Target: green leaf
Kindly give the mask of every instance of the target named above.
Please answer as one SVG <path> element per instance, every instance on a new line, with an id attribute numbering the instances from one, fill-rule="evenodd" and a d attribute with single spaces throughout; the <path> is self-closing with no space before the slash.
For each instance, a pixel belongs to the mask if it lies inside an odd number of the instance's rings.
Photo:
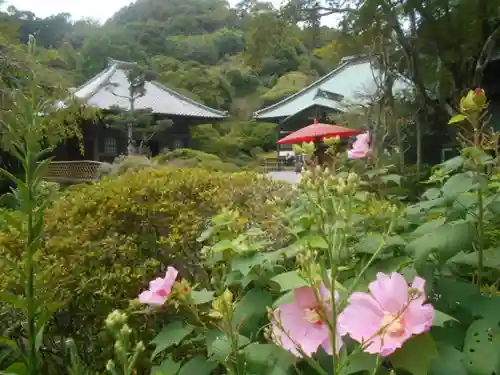
<path id="1" fill-rule="evenodd" d="M 434 312 L 433 326 L 435 326 L 444 327 L 445 323 L 451 321 L 456 321 L 458 320 L 440 311 L 436 310 Z"/>
<path id="2" fill-rule="evenodd" d="M 433 232 L 444 225 L 446 221 L 446 218 L 439 218 L 429 221 L 425 222 L 414 230 L 410 235 L 415 238 L 423 235 L 429 233 Z"/>
<path id="3" fill-rule="evenodd" d="M 356 251 L 360 253 L 374 254 L 380 247 L 384 250 L 392 247 L 405 246 L 407 245 L 405 241 L 399 236 L 384 236 L 378 233 L 370 233 L 359 242 L 356 246 Z"/>
<path id="4" fill-rule="evenodd" d="M 254 266 L 261 265 L 266 259 L 262 253 L 258 253 L 247 256 L 235 256 L 231 264 L 232 269 L 241 272 L 242 276 L 247 276 L 250 272 Z"/>
<path id="5" fill-rule="evenodd" d="M 499 320 L 480 319 L 472 323 L 467 331 L 464 344 L 464 363 L 467 369 L 469 375 L 490 375 L 500 373 L 500 333 Z"/>
<path id="6" fill-rule="evenodd" d="M 214 253 L 217 253 L 225 251 L 233 248 L 233 245 L 232 241 L 225 239 L 220 241 L 214 245 L 211 248 Z"/>
<path id="7" fill-rule="evenodd" d="M 43 343 L 44 334 L 45 330 L 45 324 L 43 324 L 39 329 L 36 335 L 35 342 L 35 347 L 37 351 L 39 351 Z"/>
<path id="8" fill-rule="evenodd" d="M 402 348 L 396 351 L 390 358 L 393 367 L 397 369 L 402 369 L 407 371 L 414 375 L 427 375 L 431 362 L 435 359 L 439 357 L 439 354 L 434 340 L 430 334 L 423 334 L 411 338 L 404 344 Z"/>
<path id="9" fill-rule="evenodd" d="M 298 272 L 296 271 L 291 271 L 277 275 L 271 279 L 273 281 L 279 284 L 281 291 L 286 291 L 305 286 L 308 286 L 307 282 L 299 276 Z"/>
<path id="10" fill-rule="evenodd" d="M 240 327 L 241 332 L 246 332 L 246 330 L 250 330 L 249 334 L 253 333 L 260 328 L 260 320 L 266 316 L 268 307 L 269 309 L 272 305 L 273 299 L 271 294 L 267 291 L 259 288 L 255 288 L 247 292 L 240 301 L 236 304 L 233 315 L 233 323 L 236 327 Z"/>
<path id="11" fill-rule="evenodd" d="M 347 365 L 341 370 L 339 375 L 348 375 L 362 373 L 367 372 L 371 374 L 376 367 L 377 357 L 364 352 L 359 352 L 361 353 L 356 353 L 349 356 Z"/>
<path id="12" fill-rule="evenodd" d="M 4 292 L 0 292 L 0 299 L 10 305 L 11 307 L 22 310 L 26 307 L 26 303 L 23 297 L 19 295 L 15 295 L 6 293 Z"/>
<path id="13" fill-rule="evenodd" d="M 212 236 L 214 229 L 213 227 L 209 227 L 201 233 L 201 235 L 197 238 L 197 242 L 204 242 Z"/>
<path id="14" fill-rule="evenodd" d="M 318 235 L 314 235 L 316 236 L 307 236 L 302 239 L 303 242 L 308 245 L 309 248 L 316 249 L 328 249 L 328 244 L 324 238 Z"/>
<path id="15" fill-rule="evenodd" d="M 192 301 L 194 305 L 199 305 L 207 303 L 213 301 L 215 298 L 215 292 L 211 291 L 206 290 L 208 289 L 204 289 L 200 291 L 198 291 L 194 290 L 190 293 Z"/>
<path id="16" fill-rule="evenodd" d="M 416 267 L 422 266 L 428 258 L 431 253 L 435 251 L 437 259 L 442 263 L 444 263 L 449 259 L 461 251 L 471 249 L 476 237 L 476 231 L 472 224 L 466 221 L 458 221 L 443 225 L 440 230 L 418 237 L 408 245 L 407 250 L 414 254 Z"/>
<path id="17" fill-rule="evenodd" d="M 159 366 L 155 366 L 152 368 L 151 375 L 176 375 L 180 368 L 182 363 L 180 362 L 176 362 L 170 357 L 169 357 L 162 361 L 162 362 Z"/>
<path id="18" fill-rule="evenodd" d="M 151 358 L 153 359 L 160 353 L 174 345 L 179 345 L 181 341 L 189 335 L 193 330 L 193 326 L 186 325 L 179 321 L 170 324 L 164 327 L 160 332 L 150 343 L 157 345 L 153 353 Z"/>
<path id="19" fill-rule="evenodd" d="M 397 185 L 401 185 L 401 176 L 396 174 L 388 174 L 390 175 L 382 176 L 381 179 L 384 183 L 392 182 Z"/>
<path id="20" fill-rule="evenodd" d="M 295 297 L 294 292 L 293 290 L 289 290 L 277 299 L 274 302 L 272 308 L 274 309 L 280 306 L 281 304 L 286 303 L 290 303 L 294 301 L 295 301 Z"/>
<path id="21" fill-rule="evenodd" d="M 477 187 L 477 183 L 474 179 L 473 175 L 469 172 L 464 173 L 459 173 L 452 176 L 446 181 L 442 188 L 443 196 L 448 199 L 455 198 L 460 194 L 467 192 Z"/>
<path id="22" fill-rule="evenodd" d="M 452 116 L 448 122 L 448 124 L 454 124 L 465 121 L 468 118 L 464 115 L 460 114 L 455 114 L 457 115 Z"/>
<path id="23" fill-rule="evenodd" d="M 177 375 L 210 375 L 215 368 L 217 367 L 217 363 L 212 362 L 208 361 L 206 357 L 201 355 L 192 358 L 185 363 L 180 370 Z"/>
<path id="24" fill-rule="evenodd" d="M 485 249 L 483 252 L 483 263 L 484 267 L 489 268 L 495 269 L 500 268 L 500 248 L 495 248 L 493 249 Z M 457 264 L 469 265 L 478 268 L 478 262 L 479 252 L 466 253 L 462 252 L 453 257 L 448 261 Z"/>
<path id="25" fill-rule="evenodd" d="M 462 167 L 466 160 L 463 155 L 459 155 L 455 157 L 450 159 L 449 159 L 433 168 L 434 170 L 438 170 L 444 175 L 446 175 Z"/>
<path id="26" fill-rule="evenodd" d="M 429 371 L 429 375 L 468 375 L 468 374 L 463 364 L 463 353 L 450 345 L 438 344 L 439 359 L 432 362 Z"/>
<path id="27" fill-rule="evenodd" d="M 24 363 L 18 362 L 11 365 L 7 368 L 3 370 L 2 371 L 1 373 L 5 375 L 27 375 L 28 373 L 27 369 Z"/>
<path id="28" fill-rule="evenodd" d="M 20 347 L 18 345 L 15 341 L 10 339 L 6 337 L 0 337 L 0 345 L 4 345 L 7 346 L 15 352 L 17 353 L 21 353 Z"/>

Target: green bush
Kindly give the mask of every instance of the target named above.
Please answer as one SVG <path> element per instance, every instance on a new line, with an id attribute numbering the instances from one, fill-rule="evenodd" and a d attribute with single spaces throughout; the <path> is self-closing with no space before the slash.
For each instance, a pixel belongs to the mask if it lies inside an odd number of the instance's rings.
<path id="1" fill-rule="evenodd" d="M 148 168 L 155 168 L 159 166 L 156 161 L 143 155 L 124 155 L 118 157 L 114 160 L 112 164 L 104 164 L 100 169 L 99 173 L 101 177 L 105 176 L 114 175 L 121 175 L 129 171 L 137 171 Z"/>
<path id="2" fill-rule="evenodd" d="M 281 205 L 267 200 L 275 196 L 286 199 L 290 193 L 290 187 L 269 181 L 250 173 L 227 174 L 198 169 L 178 169 L 166 167 L 158 169 L 149 169 L 126 173 L 117 177 L 107 177 L 95 184 L 74 186 L 68 189 L 47 211 L 45 225 L 45 247 L 41 256 L 42 269 L 47 271 L 47 278 L 40 273 L 40 295 L 55 302 L 64 301 L 64 313 L 59 314 L 52 328 L 58 336 L 74 336 L 86 360 L 94 365 L 103 365 L 102 361 L 111 355 L 102 348 L 112 348 L 100 333 L 106 316 L 112 309 L 126 307 L 160 270 L 161 266 L 174 265 L 184 277 L 206 285 L 209 278 L 200 266 L 199 253 L 201 246 L 196 239 L 211 217 L 225 207 L 239 210 L 241 216 L 268 228 L 277 244 L 286 237 L 276 223 L 276 215 Z M 19 262 L 22 251 L 22 230 L 13 225 L 0 229 L 0 256 Z M 12 271 L 2 266 L 0 280 L 3 291 L 17 287 L 18 279 Z M 161 314 L 153 319 L 137 317 L 136 326 L 146 335 L 162 318 Z M 102 353 L 98 358 L 95 353 Z"/>
<path id="3" fill-rule="evenodd" d="M 175 149 L 177 150 L 163 152 L 154 159 L 161 164 L 165 164 L 177 167 L 197 168 L 201 168 L 213 171 L 231 172 L 235 172 L 240 170 L 237 165 L 229 162 L 226 162 L 216 155 L 197 150 L 189 149 Z"/>

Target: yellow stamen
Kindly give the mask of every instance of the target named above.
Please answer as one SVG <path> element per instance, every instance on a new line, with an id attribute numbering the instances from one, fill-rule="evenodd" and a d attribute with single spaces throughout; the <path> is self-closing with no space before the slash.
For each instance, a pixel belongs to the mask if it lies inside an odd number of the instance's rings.
<path id="1" fill-rule="evenodd" d="M 313 324 L 321 324 L 321 318 L 317 311 L 314 309 L 305 309 L 304 312 L 305 319 L 309 322 Z"/>
<path id="2" fill-rule="evenodd" d="M 385 311 L 384 316 L 382 322 L 382 328 L 384 332 L 392 336 L 401 336 L 404 332 L 404 326 L 400 318 L 398 318 L 391 314 Z"/>

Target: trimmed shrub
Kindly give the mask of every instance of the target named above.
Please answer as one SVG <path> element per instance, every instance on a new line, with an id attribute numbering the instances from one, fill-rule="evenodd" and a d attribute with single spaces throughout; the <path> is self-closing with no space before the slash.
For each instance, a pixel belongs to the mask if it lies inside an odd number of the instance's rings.
<path id="1" fill-rule="evenodd" d="M 192 149 L 174 149 L 176 150 L 163 152 L 154 159 L 161 164 L 165 164 L 177 167 L 198 168 L 203 168 L 211 171 L 234 172 L 241 170 L 237 165 L 222 160 L 219 156 L 201 151 Z"/>
<path id="2" fill-rule="evenodd" d="M 144 169 L 151 168 L 155 168 L 159 166 L 157 162 L 144 155 L 123 155 L 118 157 L 114 160 L 112 164 L 104 164 L 100 169 L 99 173 L 100 177 L 114 175 L 120 175 L 125 173 L 129 171 L 138 171 Z"/>
<path id="3" fill-rule="evenodd" d="M 125 307 L 165 265 L 173 265 L 180 270 L 182 276 L 205 285 L 210 281 L 199 263 L 200 244 L 196 240 L 211 218 L 225 207 L 239 210 L 242 217 L 265 226 L 272 233 L 277 243 L 286 237 L 274 220 L 280 205 L 267 200 L 275 196 L 287 201 L 287 196 L 292 193 L 290 187 L 250 173 L 227 174 L 198 169 L 177 169 L 166 167 L 158 169 L 149 169 L 126 173 L 117 177 L 107 177 L 95 184 L 70 187 L 47 211 L 45 225 L 46 234 L 45 247 L 40 258 L 48 277 L 41 277 L 41 296 L 55 302 L 64 301 L 64 307 L 52 326 L 55 335 L 75 337 L 84 355 L 92 352 L 94 357 L 85 359 L 95 365 L 104 365 L 103 361 L 109 358 L 112 347 L 100 333 L 106 316 L 112 309 Z M 22 253 L 22 230 L 10 227 L 0 229 L 0 256 L 19 261 Z M 18 280 L 9 269 L 0 269 L 0 280 L 3 290 L 16 288 Z M 145 334 L 163 318 L 160 314 L 152 318 L 138 317 L 136 323 Z M 97 359 L 94 353 L 102 353 Z"/>

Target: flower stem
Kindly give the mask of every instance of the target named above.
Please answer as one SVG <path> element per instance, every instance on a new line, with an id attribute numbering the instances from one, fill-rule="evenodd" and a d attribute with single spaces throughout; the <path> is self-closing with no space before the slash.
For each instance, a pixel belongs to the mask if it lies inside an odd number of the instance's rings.
<path id="1" fill-rule="evenodd" d="M 34 256 L 36 236 L 34 225 L 34 214 L 33 210 L 34 204 L 34 190 L 33 171 L 33 159 L 30 150 L 26 151 L 25 173 L 26 195 L 23 204 L 25 213 L 27 217 L 27 241 L 25 251 L 25 270 L 26 282 L 25 286 L 26 304 L 27 331 L 28 341 L 28 366 L 27 370 L 29 375 L 37 375 L 39 366 L 36 344 L 36 304 L 34 292 Z"/>
<path id="2" fill-rule="evenodd" d="M 477 191 L 478 206 L 478 223 L 477 227 L 478 233 L 478 276 L 477 280 L 479 289 L 481 288 L 483 275 L 484 265 L 484 206 L 483 202 L 484 200 L 482 188 L 480 185 Z"/>

